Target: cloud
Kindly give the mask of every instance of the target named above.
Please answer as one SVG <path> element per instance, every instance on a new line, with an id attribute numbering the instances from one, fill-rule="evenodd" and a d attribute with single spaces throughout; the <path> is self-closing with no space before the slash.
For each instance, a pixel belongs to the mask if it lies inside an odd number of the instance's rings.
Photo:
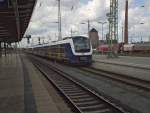
<path id="1" fill-rule="evenodd" d="M 91 28 L 94 27 L 99 31 L 100 38 L 101 36 L 101 25 L 96 22 L 99 21 L 107 21 L 106 13 L 108 13 L 109 12 L 110 0 L 89 0 L 86 4 L 81 2 L 81 0 L 61 0 L 62 18 L 62 33 L 63 37 L 67 36 L 71 36 L 70 35 L 71 28 L 74 32 L 74 35 L 80 35 L 87 34 L 87 21 L 90 20 Z M 58 20 L 58 15 L 57 0 L 38 0 L 34 13 L 27 31 L 26 34 L 31 34 L 37 41 L 36 37 L 51 37 L 53 41 L 54 40 L 57 40 L 56 36 L 58 31 L 57 32 L 58 27 L 57 29 L 58 24 L 56 23 Z M 129 0 L 129 35 L 132 36 L 137 33 L 142 32 L 146 35 L 150 35 L 145 31 L 148 31 L 150 24 L 150 1 L 148 0 L 144 0 L 145 6 L 144 8 L 137 6 L 135 6 L 135 0 Z M 124 22 L 125 4 L 125 0 L 120 0 L 119 3 L 119 38 L 121 41 L 121 27 Z M 108 24 L 104 26 L 104 33 L 106 34 L 108 31 Z M 140 24 L 142 22 L 146 24 L 140 25 Z M 86 24 L 80 24 L 84 22 Z"/>

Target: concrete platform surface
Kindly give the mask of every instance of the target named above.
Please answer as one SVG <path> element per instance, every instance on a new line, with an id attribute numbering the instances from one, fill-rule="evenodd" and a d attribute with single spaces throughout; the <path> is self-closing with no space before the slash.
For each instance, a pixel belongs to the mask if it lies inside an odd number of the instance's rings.
<path id="1" fill-rule="evenodd" d="M 149 69 L 144 69 L 144 68 L 136 68 L 131 66 L 117 65 L 115 63 L 107 63 L 107 62 L 116 62 L 120 64 L 120 61 L 128 64 L 128 65 L 131 65 L 128 63 L 131 60 L 132 63 L 132 60 L 131 59 L 134 59 L 132 57 L 128 57 L 126 58 L 127 57 L 113 58 L 113 59 L 109 59 L 104 56 L 94 56 L 94 61 L 96 59 L 96 61 L 93 63 L 92 67 L 96 68 L 96 69 L 101 69 L 101 70 L 110 71 L 110 72 L 118 73 L 118 74 L 122 74 L 127 76 L 135 77 L 135 78 L 138 78 L 143 80 L 150 81 L 150 70 Z M 141 58 L 141 61 L 140 62 L 142 62 L 142 59 L 144 61 L 144 58 Z M 136 60 L 138 61 L 137 59 L 140 59 L 139 57 L 136 59 L 136 57 L 135 58 Z M 140 65 L 142 64 L 143 65 L 145 63 L 143 62 L 143 64 L 142 63 Z M 148 61 L 147 62 L 150 62 L 150 60 Z M 149 58 L 146 58 L 146 59 L 149 59 Z M 130 60 L 127 60 L 127 59 L 130 59 Z M 146 65 L 150 63 L 147 63 Z M 126 62 L 126 60 L 128 61 Z M 100 61 L 99 63 L 98 61 Z M 134 63 L 135 61 L 133 61 Z M 150 67 L 148 66 L 148 68 Z M 124 60 L 124 59 L 126 59 Z M 146 61 L 145 62 L 146 62 Z M 106 62 L 106 63 L 105 62 Z M 139 63 L 139 62 L 138 62 Z M 144 66 L 145 66 L 145 65 Z"/>
<path id="2" fill-rule="evenodd" d="M 107 56 L 103 55 L 93 55 L 93 60 L 99 62 L 107 63 L 112 64 L 117 64 L 126 66 L 137 67 L 145 68 L 150 70 L 150 57 L 135 57 L 131 56 L 133 57 L 129 56 L 120 56 L 117 58 L 107 58 Z"/>
<path id="3" fill-rule="evenodd" d="M 11 54 L 13 55 L 9 55 L 6 57 L 2 56 L 2 58 L 0 58 L 0 113 L 59 113 L 59 111 L 57 108 L 57 107 L 53 101 L 52 97 L 48 94 L 48 92 L 44 86 L 41 79 L 40 80 L 39 73 L 32 64 L 25 56 L 16 54 Z"/>

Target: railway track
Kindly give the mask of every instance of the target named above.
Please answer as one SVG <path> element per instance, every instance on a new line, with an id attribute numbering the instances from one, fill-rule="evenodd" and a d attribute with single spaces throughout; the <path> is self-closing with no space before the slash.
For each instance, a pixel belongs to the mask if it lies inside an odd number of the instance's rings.
<path id="1" fill-rule="evenodd" d="M 81 84 L 74 80 L 68 76 L 67 77 L 66 73 L 65 73 L 54 67 L 45 63 L 38 61 L 34 59 L 34 61 L 32 58 L 32 60 L 34 64 L 43 74 L 57 89 L 62 95 L 66 98 L 73 108 L 74 111 L 78 113 L 131 113 L 126 111 L 121 107 L 117 106 L 106 99 L 104 97 L 97 94 L 92 91 Z"/>
<path id="2" fill-rule="evenodd" d="M 111 79 L 117 81 L 119 81 L 120 82 L 131 86 L 134 87 L 144 90 L 150 92 L 150 82 L 148 81 L 147 81 L 133 77 L 119 74 L 106 71 L 98 69 L 97 69 L 90 67 L 84 67 L 80 68 L 80 70 L 88 72 L 96 75 Z"/>

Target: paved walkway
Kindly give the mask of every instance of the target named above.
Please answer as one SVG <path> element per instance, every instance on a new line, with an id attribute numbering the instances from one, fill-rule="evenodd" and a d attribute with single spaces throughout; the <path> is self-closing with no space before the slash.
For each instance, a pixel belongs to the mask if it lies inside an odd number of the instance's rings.
<path id="1" fill-rule="evenodd" d="M 24 88 L 23 76 L 19 76 L 22 74 L 21 62 L 18 55 L 10 55 L 5 58 L 6 57 L 2 57 L 0 60 L 0 113 L 24 113 Z"/>
<path id="2" fill-rule="evenodd" d="M 55 104 L 55 103 L 48 93 L 42 82 L 42 81 L 39 76 L 41 76 L 40 74 L 30 62 L 23 55 L 19 56 L 21 55 L 12 54 L 14 55 L 9 55 L 6 57 L 2 56 L 4 57 L 0 58 L 0 113 L 59 113 L 59 112 Z"/>

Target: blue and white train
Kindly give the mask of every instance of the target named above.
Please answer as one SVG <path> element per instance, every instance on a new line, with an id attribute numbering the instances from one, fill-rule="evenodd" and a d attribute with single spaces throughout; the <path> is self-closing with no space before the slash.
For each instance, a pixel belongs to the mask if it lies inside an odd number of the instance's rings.
<path id="1" fill-rule="evenodd" d="M 92 62 L 92 47 L 89 38 L 81 36 L 75 36 L 73 37 L 68 37 L 60 41 L 57 41 L 50 44 L 39 45 L 32 47 L 32 50 L 30 47 L 31 52 L 36 55 L 49 58 L 55 60 L 61 61 L 68 62 L 72 64 L 91 64 Z"/>

